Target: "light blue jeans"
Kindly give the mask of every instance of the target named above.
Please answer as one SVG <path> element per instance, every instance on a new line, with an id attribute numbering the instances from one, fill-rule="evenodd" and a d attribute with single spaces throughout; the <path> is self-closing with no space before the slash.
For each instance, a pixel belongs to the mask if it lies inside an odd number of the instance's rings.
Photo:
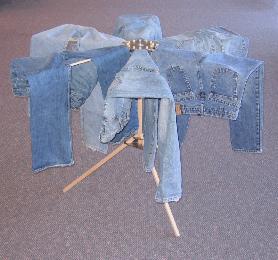
<path id="1" fill-rule="evenodd" d="M 179 143 L 183 141 L 191 114 L 207 115 L 229 119 L 232 149 L 253 152 L 262 152 L 263 104 L 263 80 L 264 70 L 262 62 L 246 58 L 248 47 L 248 39 L 219 27 L 163 38 L 158 18 L 151 15 L 127 15 L 118 18 L 114 34 L 121 38 L 97 32 L 94 28 L 71 25 L 63 25 L 33 36 L 31 43 L 31 56 L 44 56 L 47 52 L 49 57 L 39 58 L 27 58 L 15 61 L 12 65 L 12 77 L 14 94 L 30 96 L 30 102 L 32 146 L 34 150 L 33 170 L 37 171 L 48 167 L 60 165 L 69 165 L 73 162 L 72 153 L 69 114 L 69 107 L 76 108 L 81 106 L 82 124 L 88 135 L 87 140 L 92 148 L 105 152 L 109 141 L 120 141 L 134 132 L 137 126 L 131 122 L 137 121 L 135 98 L 144 97 L 143 123 L 145 143 L 144 152 L 145 170 L 150 171 L 154 165 L 155 156 L 158 155 L 161 181 L 156 194 L 157 202 L 178 201 L 181 195 L 181 184 Z M 159 48 L 150 55 L 145 51 L 135 51 L 129 60 L 128 50 L 124 47 L 107 48 L 83 53 L 76 52 L 50 55 L 57 51 L 62 51 L 70 37 L 77 38 L 79 50 L 109 46 L 122 44 L 123 38 L 127 39 L 142 38 L 160 41 Z M 94 61 L 69 70 L 68 63 L 85 58 L 92 58 Z M 52 138 L 49 143 L 55 148 L 44 149 L 45 143 L 44 136 Z M 175 102 L 179 103 L 182 114 L 176 118 L 175 111 Z M 99 133 L 102 127 L 102 117 L 105 104 L 103 127 L 100 142 Z M 57 104 L 59 95 L 66 95 L 61 104 Z M 51 82 L 59 84 L 56 94 Z M 50 130 L 41 119 L 50 121 Z M 58 138 L 62 132 L 66 132 L 62 138 Z M 52 110 L 55 106 L 60 114 Z M 35 114 L 37 110 L 45 112 Z M 92 117 L 92 122 L 86 119 Z M 48 88 L 53 88 L 48 93 Z M 39 105 L 43 103 L 40 110 Z"/>
<path id="2" fill-rule="evenodd" d="M 101 142 L 109 142 L 114 136 L 118 132 L 127 124 L 130 118 L 130 105 L 133 99 L 140 98 L 144 98 L 143 121 L 144 147 L 144 162 L 146 171 L 151 171 L 153 168 L 157 150 L 159 165 L 159 173 L 161 178 L 155 198 L 157 202 L 163 202 L 178 201 L 181 196 L 181 173 L 180 154 L 177 129 L 174 99 L 166 80 L 159 74 L 159 70 L 146 50 L 136 50 L 121 71 L 117 74 L 108 91 L 104 114 L 104 127 L 101 136 Z"/>

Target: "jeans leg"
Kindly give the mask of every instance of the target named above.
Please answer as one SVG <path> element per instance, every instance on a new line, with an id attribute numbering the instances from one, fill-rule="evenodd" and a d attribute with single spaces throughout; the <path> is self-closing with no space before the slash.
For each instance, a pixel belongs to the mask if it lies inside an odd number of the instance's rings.
<path id="1" fill-rule="evenodd" d="M 175 101 L 168 99 L 161 99 L 160 104 L 159 110 L 158 125 L 158 149 L 159 167 L 160 181 L 155 198 L 157 202 L 164 202 L 177 201 L 180 199 L 182 191 L 181 186 L 181 170 L 180 153 L 177 130 L 175 107 Z"/>
<path id="2" fill-rule="evenodd" d="M 100 142 L 100 133 L 102 129 L 103 109 L 104 105 L 104 101 L 99 83 L 98 82 L 96 86 L 93 90 L 90 96 L 85 102 L 85 104 L 81 106 L 81 127 L 84 141 L 87 147 L 88 147 L 94 151 L 98 151 L 103 153 L 107 153 L 108 149 L 108 145 Z"/>
<path id="3" fill-rule="evenodd" d="M 176 116 L 178 137 L 180 147 L 181 147 L 186 136 L 187 130 L 189 125 L 190 115 L 191 114 L 185 114 L 183 115 L 178 115 Z"/>
<path id="4" fill-rule="evenodd" d="M 157 148 L 157 139 L 158 107 L 158 99 L 144 98 L 143 103 L 144 101 L 143 110 L 143 122 L 144 144 L 144 163 L 145 171 L 147 172 L 151 172 L 154 166 L 156 150 Z"/>
<path id="5" fill-rule="evenodd" d="M 100 141 L 103 143 L 107 143 L 111 141 L 115 136 L 118 133 L 122 131 L 129 121 L 131 108 L 132 100 L 131 98 L 119 98 L 107 97 L 105 100 L 103 119 L 103 124 L 100 136 Z"/>
<path id="6" fill-rule="evenodd" d="M 69 72 L 67 67 L 62 66 L 59 68 L 55 68 L 41 72 L 38 74 L 28 77 L 28 81 L 30 82 L 30 126 L 32 142 L 32 169 L 36 172 L 43 170 L 49 167 L 60 166 L 68 166 L 73 164 L 72 140 L 70 122 L 70 103 L 68 77 Z"/>
<path id="7" fill-rule="evenodd" d="M 251 74 L 247 82 L 243 96 L 241 105 L 240 110 L 238 116 L 236 120 L 230 120 L 230 135 L 231 143 L 233 150 L 239 151 L 252 152 L 262 152 L 262 141 L 263 119 L 263 86 L 264 68 L 262 64 Z"/>
<path id="8" fill-rule="evenodd" d="M 137 101 L 138 100 L 134 99 L 132 101 L 130 113 L 130 119 L 127 124 L 123 129 L 123 130 L 115 135 L 111 142 L 114 144 L 118 144 L 129 138 L 137 132 L 138 128 L 138 118 L 137 105 Z"/>

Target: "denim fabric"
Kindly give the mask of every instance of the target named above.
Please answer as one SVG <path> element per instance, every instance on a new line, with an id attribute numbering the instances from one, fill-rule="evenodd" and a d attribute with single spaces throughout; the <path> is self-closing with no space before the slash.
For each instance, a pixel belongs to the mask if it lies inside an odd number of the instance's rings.
<path id="1" fill-rule="evenodd" d="M 62 25 L 33 35 L 31 39 L 30 50 L 30 57 L 45 57 L 50 55 L 54 53 L 65 51 L 67 44 L 70 39 L 74 39 L 78 41 L 77 46 L 79 51 L 85 51 L 93 49 L 122 45 L 123 39 L 107 34 L 99 32 L 93 27 L 87 27 L 78 25 L 68 24 Z"/>
<path id="2" fill-rule="evenodd" d="M 241 107 L 238 116 L 236 120 L 230 120 L 230 136 L 232 147 L 235 151 L 255 152 L 257 153 L 262 152 L 263 146 L 263 89 L 264 71 L 264 67 L 261 63 L 250 75 L 246 84 L 243 97 L 241 103 Z"/>
<path id="3" fill-rule="evenodd" d="M 98 84 L 84 104 L 81 108 L 81 124 L 83 131 L 83 135 L 86 145 L 93 150 L 95 150 L 106 153 L 108 148 L 106 144 L 101 144 L 99 136 L 102 125 L 104 106 L 104 100 L 106 97 L 108 88 L 115 77 L 116 73 L 124 66 L 130 56 L 129 50 L 123 46 L 116 46 L 118 47 L 105 48 L 93 50 L 81 53 L 80 52 L 68 53 L 68 57 L 91 58 L 97 69 L 98 80 Z M 122 140 L 127 138 L 137 130 L 138 126 L 138 121 L 137 114 L 133 112 L 133 118 L 125 128 L 110 142 L 117 143 L 122 141 Z"/>
<path id="4" fill-rule="evenodd" d="M 32 79 L 33 89 L 36 89 L 36 84 L 43 84 L 43 80 L 46 80 L 45 88 L 39 87 L 37 91 L 41 91 L 41 97 L 45 97 L 43 91 L 51 93 L 55 101 L 55 93 L 56 85 L 49 85 L 52 83 L 42 76 L 38 82 L 39 74 L 36 72 L 41 70 L 43 72 L 48 70 L 55 71 L 57 68 L 56 61 L 58 56 L 61 66 L 67 66 L 70 74 L 65 80 L 69 86 L 70 92 L 67 93 L 68 99 L 70 96 L 72 108 L 77 108 L 84 103 L 87 96 L 90 96 L 90 92 L 97 93 L 98 90 L 100 94 L 92 103 L 89 97 L 86 102 L 82 107 L 82 112 L 81 119 L 84 132 L 84 137 L 87 145 L 93 149 L 105 152 L 107 151 L 107 144 L 101 144 L 99 138 L 103 113 L 104 99 L 106 95 L 108 87 L 111 83 L 117 71 L 119 71 L 126 62 L 130 55 L 128 49 L 123 46 L 116 47 L 106 48 L 84 52 L 64 52 L 60 54 L 55 54 L 46 60 L 41 58 L 28 58 L 18 59 L 12 62 L 11 71 L 12 81 L 17 83 L 13 86 L 15 94 L 26 95 L 30 95 L 30 91 L 31 85 L 28 78 Z M 38 154 L 36 150 L 32 149 L 33 165 L 33 170 L 36 171 L 47 168 L 47 160 L 50 168 L 54 164 L 46 158 L 48 158 L 47 149 L 43 155 L 43 150 Z M 137 115 L 132 123 L 132 120 L 123 132 L 117 136 L 116 142 L 118 142 L 130 134 L 130 132 L 134 133 L 138 127 Z M 93 62 L 86 63 L 82 64 L 77 67 L 70 67 L 71 63 L 84 58 L 92 58 Z M 46 114 L 56 113 L 51 109 L 55 105 L 50 105 L 52 101 L 50 99 L 49 103 L 45 103 L 43 107 Z M 61 142 L 57 142 L 55 149 L 60 150 L 66 149 L 62 139 Z M 67 115 L 65 111 L 60 110 L 64 112 L 58 113 L 62 122 Z M 48 118 L 38 113 L 37 117 L 41 117 L 40 120 L 45 122 Z M 31 111 L 35 111 L 33 107 L 35 102 L 30 102 L 30 107 Z M 34 135 L 32 134 L 32 146 L 36 147 L 33 142 L 36 142 Z M 34 116 L 35 112 L 32 112 L 30 120 L 34 120 Z M 36 165 L 42 165 L 41 161 L 46 161 L 42 167 Z M 98 81 L 97 90 L 93 90 Z M 62 165 L 67 163 L 57 163 L 57 165 Z M 52 140 L 56 140 L 54 134 Z M 68 125 L 68 132 L 71 126 Z M 51 91 L 46 90 L 51 87 Z M 60 129 L 65 129 L 64 125 Z M 37 133 L 43 134 L 39 130 Z M 87 117 L 85 121 L 83 117 Z M 56 102 L 60 101 L 57 98 Z M 39 154 L 40 158 L 36 155 Z M 57 83 L 53 81 L 53 84 Z"/>
<path id="5" fill-rule="evenodd" d="M 11 78 L 14 96 L 29 96 L 30 90 L 29 81 L 28 83 L 27 76 L 28 76 L 39 72 L 44 69 L 47 65 L 52 59 L 52 55 L 47 58 L 31 58 L 29 57 L 25 58 L 13 59 L 10 65 Z"/>
<path id="6" fill-rule="evenodd" d="M 222 27 L 212 27 L 210 28 L 201 30 L 193 32 L 187 32 L 183 34 L 178 35 L 164 38 L 160 41 L 159 49 L 163 49 L 167 48 L 172 49 L 199 52 L 203 55 L 214 53 L 223 53 L 234 56 L 241 57 L 247 57 L 249 42 L 248 38 L 242 36 L 234 33 Z M 177 120 L 179 140 L 181 146 L 184 139 L 188 128 L 190 118 L 190 114 L 185 114 L 181 115 L 177 115 Z M 177 71 L 172 70 L 172 74 L 182 74 Z M 175 81 L 179 81 L 179 79 L 174 77 L 174 78 L 168 80 Z M 185 84 L 188 84 L 188 79 L 184 79 Z M 175 63 L 171 64 L 175 67 Z M 176 85 L 172 83 L 170 86 Z M 178 100 L 175 98 L 176 102 Z M 186 94 L 190 94 L 190 92 Z"/>
<path id="7" fill-rule="evenodd" d="M 36 74 L 34 74 L 28 77 L 28 81 L 30 85 L 30 127 L 32 142 L 32 168 L 34 172 L 37 172 L 45 169 L 49 167 L 60 166 L 68 166 L 73 164 L 72 146 L 70 124 L 70 113 L 69 86 L 68 82 L 69 76 L 69 69 L 63 63 L 62 57 L 58 55 L 53 57 L 51 64 L 51 67 Z"/>
<path id="8" fill-rule="evenodd" d="M 120 142 L 138 129 L 136 97 L 144 97 L 143 125 L 145 142 L 144 153 L 145 171 L 150 171 L 154 164 L 157 149 L 161 179 L 155 199 L 160 202 L 177 201 L 181 195 L 180 158 L 179 144 L 184 140 L 191 114 L 206 115 L 223 118 L 230 120 L 230 129 L 231 143 L 234 150 L 253 152 L 262 152 L 263 104 L 263 86 L 264 68 L 262 62 L 245 58 L 248 50 L 248 39 L 220 27 L 215 27 L 195 32 L 191 32 L 163 39 L 158 17 L 150 15 L 126 15 L 118 18 L 114 34 L 122 38 L 101 33 L 93 28 L 74 25 L 63 25 L 32 36 L 30 53 L 33 58 L 13 61 L 11 68 L 14 94 L 19 96 L 30 95 L 31 124 L 32 150 L 43 146 L 42 138 L 47 131 L 38 127 L 43 117 L 42 113 L 35 116 L 36 99 L 50 105 L 53 99 L 45 94 L 40 96 L 39 92 L 52 87 L 50 93 L 55 96 L 54 89 L 47 77 L 55 82 L 63 81 L 56 95 L 63 93 L 70 98 L 72 108 L 81 107 L 81 121 L 85 139 L 89 147 L 103 152 L 107 151 L 107 141 Z M 62 117 L 61 127 L 67 133 L 61 140 L 49 134 L 51 145 L 55 147 L 53 157 L 50 150 L 46 150 L 33 159 L 33 170 L 38 170 L 57 165 L 68 165 L 72 164 L 70 125 L 66 119 L 69 114 L 69 104 L 65 101 L 67 109 L 61 107 L 57 116 Z M 65 52 L 52 60 L 52 53 L 63 51 L 71 38 L 77 42 L 76 50 L 83 51 L 96 48 L 121 45 L 124 39 L 129 40 L 139 38 L 161 41 L 158 50 L 152 53 L 152 60 L 146 51 L 135 51 L 125 67 L 121 69 L 128 59 L 127 50 L 123 47 L 107 48 L 84 53 L 76 52 Z M 71 68 L 71 77 L 67 78 L 68 74 L 64 73 L 62 68 L 72 62 L 83 58 L 92 58 L 93 62 Z M 176 117 L 174 100 L 179 104 L 183 114 Z M 49 116 L 56 113 L 44 104 L 45 113 Z M 64 66 L 56 64 L 58 59 L 64 59 Z M 103 130 L 99 139 L 103 115 L 104 117 Z M 64 158 L 60 158 L 62 149 L 66 150 Z M 51 118 L 51 125 L 55 125 L 57 120 Z M 112 81 L 111 91 L 107 89 Z M 48 56 L 43 59 L 33 57 Z M 65 88 L 69 85 L 70 93 Z M 114 75 L 119 72 L 114 80 Z"/>
<path id="9" fill-rule="evenodd" d="M 166 78 L 174 96 L 175 101 L 180 105 L 182 114 L 186 114 L 207 115 L 226 119 L 235 120 L 230 122 L 230 127 L 231 141 L 233 149 L 238 150 L 260 152 L 262 147 L 263 101 L 262 97 L 263 79 L 263 62 L 255 60 L 218 53 L 202 56 L 198 53 L 177 49 L 164 48 L 160 46 L 157 51 L 152 53 L 152 57 L 160 69 L 160 74 Z M 178 122 L 178 130 L 181 126 L 184 129 L 188 123 L 188 118 Z M 180 136 L 180 141 L 184 138 L 185 132 Z M 240 112 L 241 116 L 237 117 Z"/>
<path id="10" fill-rule="evenodd" d="M 81 122 L 84 140 L 86 145 L 92 149 L 102 152 L 107 152 L 107 144 L 100 144 L 99 137 L 103 115 L 103 110 L 104 100 L 106 96 L 107 90 L 113 79 L 117 71 L 121 69 L 128 59 L 130 55 L 128 49 L 123 46 L 117 46 L 91 50 L 84 52 L 63 52 L 60 56 L 64 58 L 64 63 L 68 65 L 79 60 L 91 58 L 93 62 L 84 63 L 80 65 L 71 67 L 70 96 L 71 108 L 76 109 L 81 107 Z M 29 86 L 27 76 L 45 68 L 50 56 L 47 59 L 39 57 L 33 57 L 17 59 L 13 60 L 11 66 L 11 76 L 13 84 L 13 91 L 15 95 L 25 96 L 29 96 Z M 138 129 L 138 124 L 136 104 L 132 105 L 132 119 L 124 129 L 112 141 L 112 143 L 118 143 L 132 135 Z M 101 89 L 101 95 L 97 95 L 100 93 L 98 90 L 92 91 L 98 81 Z M 91 98 L 87 98 L 91 95 Z"/>
<path id="11" fill-rule="evenodd" d="M 77 109 L 81 107 L 85 102 L 88 97 L 89 97 L 97 83 L 98 79 L 98 74 L 96 65 L 92 62 L 87 62 L 76 66 L 72 66 L 71 69 L 70 92 L 70 96 L 71 108 L 73 109 Z M 71 62 L 72 63 L 77 60 L 75 59 L 71 59 L 67 61 L 69 67 Z"/>
<path id="12" fill-rule="evenodd" d="M 47 57 L 30 57 L 20 58 L 12 60 L 10 67 L 10 70 L 13 92 L 15 96 L 25 96 L 29 97 L 30 93 L 30 88 L 28 78 L 28 76 L 35 74 L 47 69 L 53 58 L 57 54 L 53 54 Z M 97 78 L 97 68 L 93 62 L 88 62 L 77 66 L 71 67 L 69 85 L 70 83 L 70 101 L 72 109 L 78 109 L 85 101 L 90 94 L 93 88 L 96 84 Z M 64 63 L 68 65 L 81 59 L 72 58 L 70 59 L 66 57 L 66 53 L 61 53 L 60 57 L 64 59 Z"/>
<path id="13" fill-rule="evenodd" d="M 193 32 L 189 32 L 182 34 L 165 38 L 160 41 L 160 46 L 165 48 L 166 47 L 174 49 L 181 49 L 183 50 L 200 52 L 204 55 L 212 53 L 218 53 L 222 52 L 232 56 L 241 57 L 247 57 L 249 42 L 248 38 L 241 36 L 230 31 L 222 27 L 211 27 L 213 28 L 204 29 L 197 31 Z"/>
<path id="14" fill-rule="evenodd" d="M 160 25 L 160 22 L 158 17 L 154 15 L 144 14 L 130 14 L 128 15 L 123 15 L 118 17 L 116 21 L 116 25 L 114 30 L 114 34 L 115 36 L 123 38 L 127 40 L 139 39 L 139 38 L 147 40 L 161 40 L 162 38 L 162 33 Z"/>
<path id="15" fill-rule="evenodd" d="M 105 108 L 105 113 L 104 128 L 101 134 L 101 139 L 104 143 L 110 141 L 113 136 L 122 129 L 129 120 L 131 101 L 135 98 L 145 98 L 144 103 L 143 127 L 144 133 L 144 151 L 145 167 L 146 171 L 151 171 L 154 166 L 155 154 L 158 145 L 159 170 L 161 178 L 156 195 L 156 201 L 161 202 L 178 201 L 181 196 L 181 175 L 180 154 L 176 123 L 175 104 L 174 99 L 169 87 L 165 79 L 159 75 L 159 70 L 146 50 L 135 50 L 128 62 L 116 76 L 108 91 Z"/>
<path id="16" fill-rule="evenodd" d="M 95 150 L 106 153 L 107 149 L 107 145 L 101 144 L 99 141 L 99 131 L 102 115 L 99 109 L 99 105 L 104 103 L 104 101 L 109 84 L 114 74 L 113 70 L 118 70 L 119 63 L 123 62 L 124 56 L 120 58 L 118 64 L 116 56 L 121 54 L 125 55 L 123 49 L 124 47 L 122 46 L 124 39 L 104 33 L 98 32 L 95 28 L 69 24 L 65 24 L 39 33 L 32 36 L 30 51 L 30 56 L 44 56 L 49 55 L 54 52 L 60 52 L 64 50 L 69 40 L 73 39 L 77 41 L 77 49 L 85 54 L 72 53 L 72 58 L 79 56 L 85 58 L 92 58 L 96 64 L 98 68 L 97 70 L 100 75 L 98 75 L 98 80 L 102 81 L 100 84 L 102 91 L 103 97 L 99 96 L 92 97 L 88 99 L 85 106 L 81 108 L 81 123 L 83 134 L 85 144 L 93 150 Z M 119 143 L 131 136 L 138 129 L 137 108 L 136 104 L 132 106 L 133 116 L 128 124 L 115 138 L 111 143 Z M 78 100 L 71 98 L 72 108 L 77 108 L 81 106 L 89 96 L 91 92 L 87 92 L 88 86 L 81 88 L 77 86 L 78 92 L 76 96 Z M 75 79 L 80 80 L 80 76 L 84 75 L 86 79 L 90 76 L 85 72 L 86 66 L 84 64 L 74 67 L 73 71 L 77 70 L 80 75 L 79 77 L 75 76 L 71 77 L 73 82 Z M 94 49 L 93 57 L 86 51 Z M 112 46 L 119 46 L 119 49 L 115 48 L 110 49 L 105 47 L 109 47 Z M 96 113 L 91 114 L 89 111 L 99 111 Z M 91 62 L 87 67 L 93 66 Z M 99 94 L 97 90 L 93 93 Z M 98 48 L 103 48 L 101 49 L 95 50 Z M 82 93 L 81 89 L 85 91 Z M 113 50 L 119 50 L 118 52 Z"/>

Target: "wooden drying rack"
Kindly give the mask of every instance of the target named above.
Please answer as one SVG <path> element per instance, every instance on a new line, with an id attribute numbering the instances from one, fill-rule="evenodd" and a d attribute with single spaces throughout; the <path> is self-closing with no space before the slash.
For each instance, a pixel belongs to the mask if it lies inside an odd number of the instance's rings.
<path id="1" fill-rule="evenodd" d="M 114 150 L 93 166 L 81 175 L 66 186 L 64 187 L 63 191 L 64 193 L 68 191 L 77 185 L 87 177 L 91 175 L 110 160 L 126 148 L 126 147 L 131 146 L 139 149 L 143 149 L 144 143 L 142 124 L 143 102 L 142 98 L 138 98 L 137 108 L 138 112 L 138 120 L 139 125 L 137 133 L 121 144 Z M 155 49 L 158 45 L 158 43 L 154 41 L 150 41 L 140 39 L 125 42 L 124 43 L 131 51 L 137 49 L 145 49 L 151 51 Z M 165 202 L 167 203 L 163 203 L 168 219 L 173 230 L 175 236 L 178 237 L 180 236 L 180 233 L 171 210 L 169 203 Z M 156 171 L 155 166 L 152 170 L 152 174 L 154 178 L 156 184 L 158 187 L 160 180 L 157 171 Z M 92 60 L 90 59 L 86 59 L 70 64 L 71 67 L 74 66 L 89 62 Z"/>

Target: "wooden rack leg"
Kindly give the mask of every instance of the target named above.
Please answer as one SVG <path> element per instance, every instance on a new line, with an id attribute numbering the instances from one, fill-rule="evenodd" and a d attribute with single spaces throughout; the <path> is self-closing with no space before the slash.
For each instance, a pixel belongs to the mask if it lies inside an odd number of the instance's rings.
<path id="1" fill-rule="evenodd" d="M 94 165 L 80 176 L 73 181 L 64 188 L 63 191 L 64 193 L 68 191 L 78 184 L 87 177 L 91 175 L 93 173 L 103 165 L 119 153 L 129 145 L 127 144 L 133 143 L 131 142 L 135 139 L 132 137 L 129 139 L 124 143 L 120 145 L 114 150 L 100 161 L 96 164 Z"/>
<path id="2" fill-rule="evenodd" d="M 167 203 L 163 203 L 170 223 L 176 237 L 180 237 L 180 233 L 174 218 L 173 214 L 169 205 L 169 203 L 165 202 Z M 152 172 L 156 185 L 158 186 L 160 181 L 159 178 L 158 174 L 155 168 L 154 169 L 153 167 Z"/>

